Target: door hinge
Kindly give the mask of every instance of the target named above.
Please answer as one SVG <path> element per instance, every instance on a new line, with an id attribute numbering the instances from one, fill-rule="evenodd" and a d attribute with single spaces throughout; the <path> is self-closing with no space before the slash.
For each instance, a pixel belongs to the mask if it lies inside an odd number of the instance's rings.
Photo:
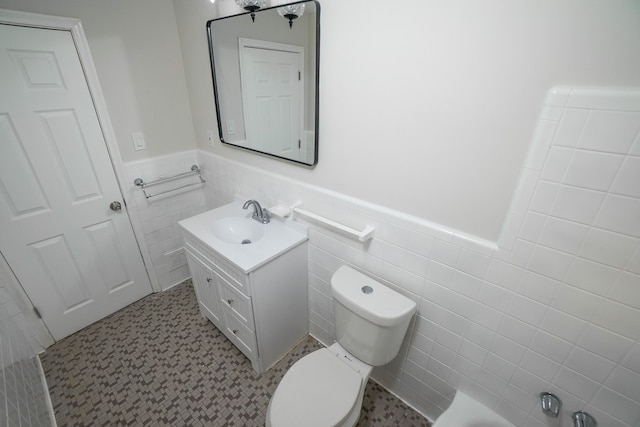
<path id="1" fill-rule="evenodd" d="M 42 319 L 42 316 L 40 312 L 37 307 L 34 306 L 33 309 L 34 313 L 36 314 L 39 319 Z"/>
<path id="2" fill-rule="evenodd" d="M 299 139 L 298 144 L 299 150 L 301 147 L 301 139 L 300 141 Z"/>
<path id="3" fill-rule="evenodd" d="M 300 82 L 301 78 L 301 73 L 299 70 L 298 75 L 298 79 Z"/>

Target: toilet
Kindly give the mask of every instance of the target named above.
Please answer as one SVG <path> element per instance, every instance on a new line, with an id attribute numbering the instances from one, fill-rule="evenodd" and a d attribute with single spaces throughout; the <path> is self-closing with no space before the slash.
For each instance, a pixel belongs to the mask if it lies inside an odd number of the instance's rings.
<path id="1" fill-rule="evenodd" d="M 391 289 L 347 266 L 342 266 L 333 275 L 331 281 L 337 342 L 329 347 L 318 350 L 302 358 L 289 369 L 277 387 L 269 403 L 266 420 L 266 427 L 353 427 L 359 419 L 366 384 L 373 367 L 389 363 L 398 353 L 416 307 L 416 303 Z"/>
<path id="2" fill-rule="evenodd" d="M 515 426 L 493 411 L 470 397 L 470 396 L 458 390 L 451 404 L 445 412 L 439 417 L 436 420 L 432 427 L 515 427 Z"/>

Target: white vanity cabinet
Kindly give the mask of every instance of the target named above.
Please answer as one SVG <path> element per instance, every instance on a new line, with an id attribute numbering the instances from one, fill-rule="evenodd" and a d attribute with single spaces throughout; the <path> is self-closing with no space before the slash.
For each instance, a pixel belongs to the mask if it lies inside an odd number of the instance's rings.
<path id="1" fill-rule="evenodd" d="M 264 372 L 282 357 L 308 333 L 307 246 L 305 234 L 285 250 L 258 263 L 253 268 L 243 269 L 212 247 L 212 242 L 200 238 L 194 234 L 194 229 L 186 219 L 180 222 L 184 236 L 185 252 L 201 314 L 208 319 L 251 361 L 253 369 L 260 373 Z M 234 249 L 240 251 L 248 249 L 238 245 Z"/>

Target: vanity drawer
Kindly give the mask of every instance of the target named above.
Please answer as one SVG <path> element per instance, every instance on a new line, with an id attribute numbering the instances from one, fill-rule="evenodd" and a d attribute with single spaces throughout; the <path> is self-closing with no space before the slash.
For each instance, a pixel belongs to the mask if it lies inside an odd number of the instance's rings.
<path id="1" fill-rule="evenodd" d="M 236 288 L 240 292 L 246 296 L 250 296 L 248 275 L 240 271 L 220 258 L 217 258 L 213 265 L 215 271 L 222 277 L 226 279 L 228 284 Z"/>
<path id="2" fill-rule="evenodd" d="M 223 313 L 225 320 L 225 328 L 224 333 L 236 346 L 242 352 L 251 360 L 255 360 L 258 356 L 255 333 L 247 328 L 240 320 L 236 318 L 232 311 L 226 307 L 224 307 Z"/>
<path id="3" fill-rule="evenodd" d="M 251 298 L 246 296 L 240 292 L 223 277 L 216 272 L 213 272 L 219 285 L 219 291 L 221 303 L 226 309 L 231 310 L 242 323 L 250 330 L 254 330 L 254 322 L 252 304 Z"/>

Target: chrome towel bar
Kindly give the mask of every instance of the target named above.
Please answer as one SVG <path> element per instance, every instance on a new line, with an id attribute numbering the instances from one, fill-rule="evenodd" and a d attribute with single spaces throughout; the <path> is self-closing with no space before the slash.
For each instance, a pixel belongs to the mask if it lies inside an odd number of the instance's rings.
<path id="1" fill-rule="evenodd" d="M 207 182 L 202 178 L 200 168 L 196 165 L 192 165 L 190 171 L 146 182 L 141 178 L 137 178 L 134 180 L 134 184 L 140 187 L 147 199 L 163 194 L 175 191 L 181 189 L 201 184 Z M 164 183 L 178 179 L 190 177 L 191 176 L 196 176 L 199 178 L 199 182 L 194 182 L 152 194 L 147 194 L 146 188 L 152 186 Z"/>

